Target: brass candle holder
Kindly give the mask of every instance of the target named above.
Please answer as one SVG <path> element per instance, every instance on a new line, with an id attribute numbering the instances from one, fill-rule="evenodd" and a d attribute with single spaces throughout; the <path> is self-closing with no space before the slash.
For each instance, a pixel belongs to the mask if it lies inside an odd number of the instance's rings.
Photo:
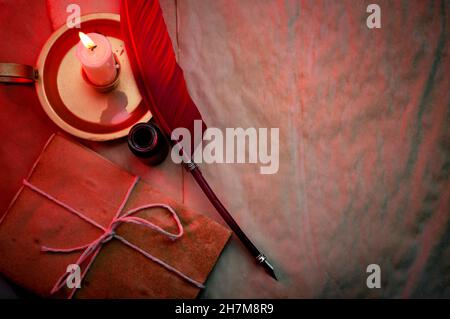
<path id="1" fill-rule="evenodd" d="M 78 33 L 79 29 L 63 26 L 52 34 L 43 47 L 39 56 L 36 67 L 13 63 L 0 63 L 0 83 L 20 84 L 27 83 L 34 84 L 41 104 L 44 110 L 53 122 L 66 132 L 84 139 L 99 141 L 115 139 L 125 136 L 136 123 L 148 122 L 152 117 L 148 107 L 143 103 L 132 72 L 121 36 L 119 14 L 97 13 L 81 17 L 81 24 L 83 31 L 99 33 L 105 35 L 111 44 L 116 62 L 119 66 L 115 80 L 106 86 L 96 86 L 89 81 L 75 55 L 75 48 L 79 40 Z"/>

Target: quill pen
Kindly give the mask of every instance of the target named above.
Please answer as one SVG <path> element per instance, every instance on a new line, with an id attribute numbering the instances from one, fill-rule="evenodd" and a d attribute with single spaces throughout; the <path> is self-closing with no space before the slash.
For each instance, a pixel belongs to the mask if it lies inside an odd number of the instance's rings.
<path id="1" fill-rule="evenodd" d="M 149 107 L 157 123 L 169 137 L 174 129 L 183 127 L 189 130 L 194 137 L 194 120 L 201 120 L 203 132 L 206 128 L 200 113 L 190 96 L 187 89 L 182 70 L 177 63 L 172 45 L 158 0 L 121 0 L 121 27 L 128 55 L 136 82 L 143 99 Z M 203 176 L 199 168 L 190 157 L 185 157 L 184 162 L 186 168 L 192 175 L 207 197 L 225 221 L 249 251 L 271 276 L 276 279 L 274 269 L 267 259 L 265 255 L 260 252 L 242 230 L 214 193 Z M 195 144 L 191 149 L 195 149 Z"/>

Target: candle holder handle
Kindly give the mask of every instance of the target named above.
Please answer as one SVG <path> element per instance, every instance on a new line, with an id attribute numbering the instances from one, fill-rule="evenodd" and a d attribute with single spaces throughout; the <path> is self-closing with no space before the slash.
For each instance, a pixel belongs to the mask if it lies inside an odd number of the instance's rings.
<path id="1" fill-rule="evenodd" d="M 29 65 L 13 63 L 0 63 L 0 83 L 7 84 L 33 84 L 38 78 L 38 71 L 33 67 Z"/>

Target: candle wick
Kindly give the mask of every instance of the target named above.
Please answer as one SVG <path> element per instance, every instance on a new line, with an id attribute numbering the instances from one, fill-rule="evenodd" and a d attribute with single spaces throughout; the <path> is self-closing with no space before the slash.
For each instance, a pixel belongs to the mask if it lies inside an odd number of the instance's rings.
<path id="1" fill-rule="evenodd" d="M 95 51 L 94 50 L 97 46 L 98 45 L 94 45 L 89 48 L 91 51 Z"/>

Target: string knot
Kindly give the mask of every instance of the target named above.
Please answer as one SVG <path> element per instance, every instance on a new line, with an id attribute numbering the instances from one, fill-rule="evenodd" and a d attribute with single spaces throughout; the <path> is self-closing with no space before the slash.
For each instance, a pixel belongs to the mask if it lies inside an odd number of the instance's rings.
<path id="1" fill-rule="evenodd" d="M 114 238 L 116 234 L 114 230 L 110 230 L 105 232 L 101 241 L 102 244 L 109 242 L 110 240 Z"/>

